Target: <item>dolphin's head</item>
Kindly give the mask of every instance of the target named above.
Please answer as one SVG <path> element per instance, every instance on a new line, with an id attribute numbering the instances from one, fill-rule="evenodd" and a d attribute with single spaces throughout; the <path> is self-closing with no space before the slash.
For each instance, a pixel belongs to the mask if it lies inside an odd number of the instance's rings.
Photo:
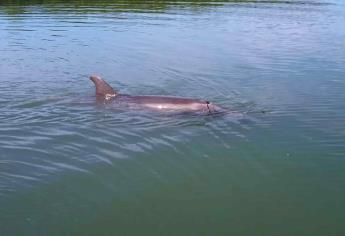
<path id="1" fill-rule="evenodd" d="M 227 109 L 224 108 L 214 104 L 208 101 L 206 101 L 206 106 L 209 113 L 223 113 L 227 112 Z"/>

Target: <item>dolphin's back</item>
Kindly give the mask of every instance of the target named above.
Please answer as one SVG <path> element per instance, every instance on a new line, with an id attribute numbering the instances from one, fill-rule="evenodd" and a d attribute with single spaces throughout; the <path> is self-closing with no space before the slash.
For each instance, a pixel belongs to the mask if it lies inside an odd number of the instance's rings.
<path id="1" fill-rule="evenodd" d="M 202 101 L 197 99 L 185 98 L 169 96 L 133 96 L 127 95 L 127 99 L 128 98 L 134 102 L 141 104 L 163 104 L 161 103 L 168 104 L 172 104 L 179 105 L 197 103 L 205 103 L 205 101 Z"/>
<path id="2" fill-rule="evenodd" d="M 120 102 L 124 102 L 130 104 L 136 105 L 153 109 L 157 110 L 168 111 L 194 111 L 207 110 L 207 106 L 208 102 L 206 101 L 196 99 L 186 98 L 167 96 L 134 96 L 123 94 L 121 94 L 116 96 L 115 100 L 117 100 Z"/>

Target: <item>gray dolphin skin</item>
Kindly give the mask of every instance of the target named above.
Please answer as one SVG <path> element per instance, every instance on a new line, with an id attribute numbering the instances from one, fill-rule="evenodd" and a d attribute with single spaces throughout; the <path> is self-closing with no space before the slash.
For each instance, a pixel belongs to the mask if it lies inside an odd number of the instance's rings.
<path id="1" fill-rule="evenodd" d="M 187 98 L 176 97 L 166 96 L 134 96 L 126 94 L 120 94 L 116 91 L 106 82 L 99 76 L 94 75 L 89 78 L 95 84 L 96 90 L 96 95 L 97 101 L 108 102 L 112 102 L 117 103 L 122 105 L 124 104 L 128 107 L 146 108 L 151 110 L 165 112 L 197 113 L 208 114 L 223 112 L 224 109 L 207 101 L 203 100 Z"/>

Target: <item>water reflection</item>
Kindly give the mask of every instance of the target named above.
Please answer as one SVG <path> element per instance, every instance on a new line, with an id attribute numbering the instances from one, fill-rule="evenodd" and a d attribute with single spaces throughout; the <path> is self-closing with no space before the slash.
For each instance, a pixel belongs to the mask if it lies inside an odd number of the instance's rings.
<path id="1" fill-rule="evenodd" d="M 80 14 L 98 13 L 121 12 L 149 12 L 147 13 L 163 12 L 173 7 L 181 10 L 187 8 L 191 11 L 200 9 L 209 10 L 213 7 L 231 6 L 236 7 L 254 7 L 256 8 L 261 6 L 265 8 L 274 7 L 283 7 L 284 5 L 309 6 L 325 6 L 333 3 L 326 1 L 313 1 L 305 0 L 307 1 L 290 0 L 292 1 L 280 0 L 218 0 L 210 1 L 204 0 L 184 1 L 186 0 L 178 1 L 148 1 L 126 0 L 117 0 L 95 1 L 72 0 L 74 1 L 66 0 L 50 0 L 46 1 L 42 0 L 16 1 L 6 0 L 2 2 L 2 11 L 7 14 L 12 15 L 19 15 L 32 12 L 37 12 L 39 9 L 51 14 L 72 12 Z"/>

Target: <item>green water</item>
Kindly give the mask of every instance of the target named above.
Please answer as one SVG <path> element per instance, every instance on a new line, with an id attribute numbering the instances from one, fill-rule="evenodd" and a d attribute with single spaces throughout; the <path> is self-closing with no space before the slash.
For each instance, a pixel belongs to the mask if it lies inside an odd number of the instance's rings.
<path id="1" fill-rule="evenodd" d="M 110 1 L 1 1 L 0 6 L 0 236 L 53 235 L 260 235 L 345 235 L 345 57 L 345 4 L 342 0 L 296 1 Z M 96 104 L 93 84 L 87 79 L 90 74 L 99 74 L 122 93 L 168 95 L 208 99 L 235 112 L 224 116 L 167 115 L 143 111 L 124 110 Z"/>

